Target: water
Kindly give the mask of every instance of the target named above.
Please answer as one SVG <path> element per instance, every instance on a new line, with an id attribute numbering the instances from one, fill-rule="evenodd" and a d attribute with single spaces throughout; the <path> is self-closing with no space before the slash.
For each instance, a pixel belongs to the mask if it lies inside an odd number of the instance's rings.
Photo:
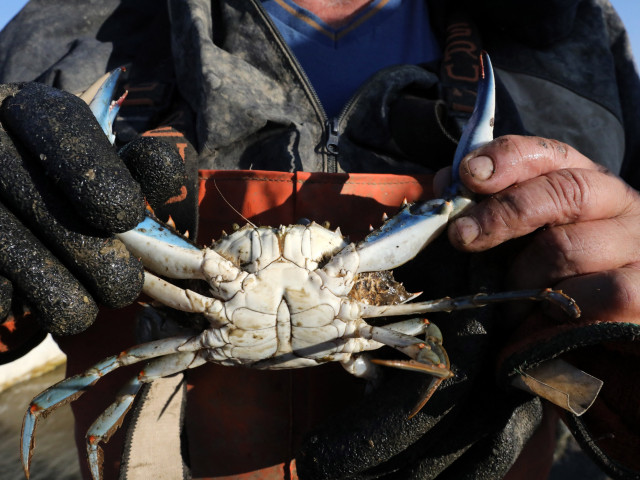
<path id="1" fill-rule="evenodd" d="M 81 480 L 73 432 L 73 420 L 70 407 L 65 405 L 46 418 L 38 423 L 35 452 L 31 463 L 31 480 Z M 48 373 L 34 379 L 19 384 L 5 391 L 0 393 L 0 459 L 0 480 L 20 480 L 25 479 L 20 460 L 20 436 L 23 416 L 29 403 L 34 396 L 51 385 L 64 378 L 64 365 Z"/>

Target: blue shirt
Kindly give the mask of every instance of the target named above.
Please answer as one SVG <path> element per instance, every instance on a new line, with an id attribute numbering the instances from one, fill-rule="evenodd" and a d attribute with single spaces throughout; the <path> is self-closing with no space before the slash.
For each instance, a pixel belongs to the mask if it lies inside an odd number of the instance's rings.
<path id="1" fill-rule="evenodd" d="M 431 29 L 426 1 L 406 0 L 374 0 L 359 12 L 349 23 L 338 28 L 331 27 L 310 12 L 298 6 L 291 0 L 263 0 L 263 5 L 309 78 L 328 116 L 335 117 L 363 83 L 372 75 L 383 68 L 398 64 L 418 64 L 436 60 L 440 57 L 440 48 Z"/>

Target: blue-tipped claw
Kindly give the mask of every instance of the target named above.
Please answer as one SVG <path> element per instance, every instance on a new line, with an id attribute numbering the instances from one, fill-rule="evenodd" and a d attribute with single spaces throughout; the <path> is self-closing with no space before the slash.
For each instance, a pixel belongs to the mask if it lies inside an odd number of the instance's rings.
<path id="1" fill-rule="evenodd" d="M 113 123 L 122 104 L 127 95 L 126 91 L 118 100 L 112 100 L 116 85 L 121 73 L 125 70 L 124 67 L 118 67 L 109 75 L 89 104 L 90 109 L 98 121 L 111 143 L 113 144 L 115 140 L 115 136 L 113 133 Z"/>
<path id="2" fill-rule="evenodd" d="M 492 65 L 488 54 L 483 51 L 480 56 L 481 74 L 478 84 L 478 90 L 473 112 L 463 131 L 453 159 L 452 170 L 451 187 L 447 193 L 451 197 L 468 194 L 463 188 L 460 180 L 459 169 L 461 162 L 466 155 L 483 145 L 493 140 L 494 117 L 495 111 L 495 80 Z"/>
<path id="3" fill-rule="evenodd" d="M 453 159 L 451 178 L 451 184 L 442 198 L 408 205 L 379 228 L 367 236 L 357 247 L 360 258 L 358 272 L 389 270 L 407 262 L 423 249 L 446 228 L 449 221 L 473 203 L 471 193 L 461 183 L 459 172 L 460 164 L 464 157 L 477 148 L 493 140 L 494 113 L 495 107 L 495 82 L 492 66 L 488 54 L 484 51 L 481 56 L 481 77 L 478 83 L 478 91 L 473 113 L 465 126 Z"/>

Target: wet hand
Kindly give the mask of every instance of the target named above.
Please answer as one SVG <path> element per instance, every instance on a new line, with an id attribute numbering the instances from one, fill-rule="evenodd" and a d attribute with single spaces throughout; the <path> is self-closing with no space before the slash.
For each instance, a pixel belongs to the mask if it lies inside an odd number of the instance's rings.
<path id="1" fill-rule="evenodd" d="M 460 166 L 461 181 L 471 190 L 479 195 L 480 202 L 450 224 L 448 231 L 450 242 L 459 249 L 472 252 L 485 250 L 530 234 L 528 241 L 511 266 L 508 283 L 510 289 L 548 287 L 561 289 L 574 298 L 587 315 L 608 320 L 636 317 L 640 311 L 640 195 L 622 180 L 566 144 L 538 137 L 506 136 L 495 140 L 468 155 Z"/>

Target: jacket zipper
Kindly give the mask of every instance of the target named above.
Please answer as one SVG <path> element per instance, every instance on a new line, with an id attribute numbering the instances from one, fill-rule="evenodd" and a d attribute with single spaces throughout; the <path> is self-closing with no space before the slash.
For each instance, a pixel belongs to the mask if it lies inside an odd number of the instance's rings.
<path id="1" fill-rule="evenodd" d="M 326 121 L 326 126 L 327 132 L 325 146 L 328 154 L 335 156 L 339 155 L 339 140 L 340 136 L 339 121 L 340 117 L 336 117 Z"/>
<path id="2" fill-rule="evenodd" d="M 322 138 L 324 145 L 324 154 L 326 157 L 326 163 L 325 170 L 329 173 L 338 173 L 339 140 L 341 132 L 339 126 L 340 122 L 348 108 L 353 102 L 349 101 L 338 117 L 329 118 L 318 96 L 307 75 L 295 55 L 291 50 L 268 14 L 262 6 L 260 0 L 250 0 L 258 12 L 276 40 L 283 53 L 287 56 L 303 86 L 305 92 L 310 99 L 311 103 L 317 114 L 321 119 Z"/>
<path id="3" fill-rule="evenodd" d="M 348 101 L 343 107 L 338 115 L 338 116 L 326 120 L 325 124 L 326 132 L 326 136 L 325 149 L 329 155 L 333 156 L 336 168 L 332 173 L 337 173 L 337 158 L 339 154 L 339 145 L 340 137 L 342 133 L 341 128 L 341 123 L 356 102 L 356 100 L 364 89 L 365 82 Z"/>

